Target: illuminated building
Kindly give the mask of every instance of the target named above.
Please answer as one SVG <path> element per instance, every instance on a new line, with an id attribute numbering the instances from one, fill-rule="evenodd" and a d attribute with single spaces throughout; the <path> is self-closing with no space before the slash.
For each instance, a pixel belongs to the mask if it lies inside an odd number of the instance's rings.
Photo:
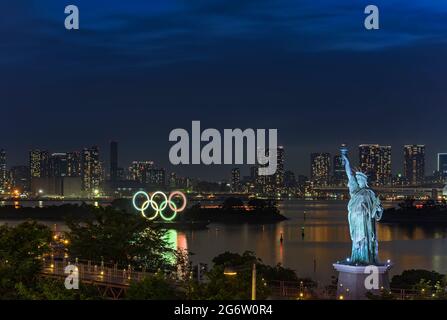
<path id="1" fill-rule="evenodd" d="M 48 176 L 51 177 L 64 177 L 68 175 L 67 157 L 67 153 L 52 153 L 50 157 L 48 162 L 49 164 L 49 172 Z"/>
<path id="2" fill-rule="evenodd" d="M 392 181 L 391 158 L 391 146 L 380 146 L 379 155 L 379 164 L 377 172 L 377 178 L 378 184 L 383 185 L 390 185 Z"/>
<path id="3" fill-rule="evenodd" d="M 118 180 L 118 144 L 115 140 L 110 143 L 110 179 L 113 183 L 114 182 Z"/>
<path id="4" fill-rule="evenodd" d="M 412 185 L 418 185 L 423 183 L 425 178 L 425 145 L 404 145 L 404 175 L 408 184 Z"/>
<path id="5" fill-rule="evenodd" d="M 2 149 L 0 151 L 0 191 L 5 191 L 7 187 L 7 181 L 6 162 L 6 151 Z"/>
<path id="6" fill-rule="evenodd" d="M 330 172 L 330 167 L 331 157 L 329 153 L 311 153 L 311 181 L 317 186 L 326 186 L 329 184 Z"/>
<path id="7" fill-rule="evenodd" d="M 251 182 L 256 182 L 256 180 L 258 176 L 258 167 L 256 166 L 251 166 L 250 169 L 250 178 Z"/>
<path id="8" fill-rule="evenodd" d="M 101 185 L 106 179 L 106 173 L 104 161 L 99 161 L 99 181 Z"/>
<path id="9" fill-rule="evenodd" d="M 68 152 L 67 155 L 67 176 L 70 177 L 80 177 L 81 175 L 81 157 L 79 152 L 75 151 L 76 152 Z"/>
<path id="10" fill-rule="evenodd" d="M 437 158 L 437 170 L 443 182 L 444 180 L 444 183 L 447 179 L 447 153 L 438 153 Z"/>
<path id="11" fill-rule="evenodd" d="M 49 159 L 49 155 L 48 151 L 44 151 L 37 149 L 29 151 L 29 159 L 30 175 L 31 179 L 35 178 L 39 178 L 48 177 L 49 175 L 49 162 L 48 164 Z"/>
<path id="12" fill-rule="evenodd" d="M 29 157 L 30 177 L 33 178 L 37 178 L 41 176 L 41 162 L 40 164 L 41 155 L 40 150 L 33 150 L 29 152 Z"/>
<path id="13" fill-rule="evenodd" d="M 277 146 L 277 165 L 276 172 L 272 175 L 259 175 L 257 171 L 258 167 L 267 167 L 267 165 L 261 165 L 255 166 L 250 170 L 255 170 L 256 167 L 256 172 L 251 171 L 251 176 L 255 178 L 257 191 L 263 194 L 270 195 L 276 195 L 283 192 L 284 186 L 284 172 L 285 174 L 284 166 L 285 154 L 283 146 Z M 265 150 L 265 156 L 269 157 L 269 150 Z M 257 150 L 260 151 L 262 152 L 262 150 Z"/>
<path id="14" fill-rule="evenodd" d="M 241 180 L 240 169 L 238 168 L 233 168 L 231 172 L 231 181 L 230 188 L 231 192 L 239 192 L 241 189 Z"/>
<path id="15" fill-rule="evenodd" d="M 166 186 L 166 173 L 165 169 L 161 168 L 156 168 L 153 161 L 133 161 L 129 169 L 130 175 L 131 180 L 147 185 L 163 187 Z M 169 182 L 171 185 L 171 178 Z M 175 182 L 178 184 L 178 181 Z"/>
<path id="16" fill-rule="evenodd" d="M 129 169 L 130 175 L 131 180 L 137 181 L 141 183 L 147 183 L 149 180 L 149 170 L 153 168 L 154 168 L 154 162 L 152 161 L 133 161 Z"/>
<path id="17" fill-rule="evenodd" d="M 191 186 L 191 182 L 189 178 L 182 177 L 176 176 L 178 175 L 174 172 L 172 172 L 169 176 L 169 187 L 171 188 L 186 189 L 190 187 Z"/>
<path id="18" fill-rule="evenodd" d="M 166 174 L 165 169 L 161 168 L 153 168 L 149 169 L 147 173 L 148 173 L 146 177 L 148 179 L 143 183 L 145 183 L 152 186 L 164 187 L 166 184 Z"/>
<path id="19" fill-rule="evenodd" d="M 291 188 L 295 188 L 297 187 L 297 183 L 294 172 L 287 170 L 284 174 L 284 186 L 290 190 Z"/>
<path id="20" fill-rule="evenodd" d="M 175 172 L 171 172 L 169 178 L 169 187 L 172 188 L 176 188 L 177 186 L 177 177 Z"/>
<path id="21" fill-rule="evenodd" d="M 121 181 L 126 179 L 126 174 L 124 168 L 120 167 L 118 167 L 117 170 L 117 178 L 120 182 Z"/>
<path id="22" fill-rule="evenodd" d="M 285 171 L 284 166 L 285 154 L 284 147 L 282 146 L 278 146 L 277 151 L 277 169 L 275 174 L 274 175 L 274 181 L 277 193 L 281 192 L 283 187 L 284 187 L 284 177 Z"/>
<path id="23" fill-rule="evenodd" d="M 48 172 L 49 172 L 48 176 L 53 177 L 81 177 L 81 157 L 79 152 L 69 152 L 67 153 L 52 153 L 48 161 L 49 165 L 48 168 Z"/>
<path id="24" fill-rule="evenodd" d="M 177 180 L 177 188 L 186 189 L 188 189 L 192 187 L 192 179 L 187 177 L 178 177 Z"/>
<path id="25" fill-rule="evenodd" d="M 82 188 L 83 190 L 89 192 L 93 192 L 98 189 L 101 179 L 101 168 L 99 158 L 99 152 L 98 147 L 94 146 L 90 148 L 84 148 L 82 152 L 81 161 L 81 166 Z"/>
<path id="26" fill-rule="evenodd" d="M 380 146 L 377 144 L 363 144 L 359 146 L 359 169 L 368 176 L 368 180 L 371 184 L 375 184 L 377 182 L 379 162 L 380 156 Z"/>
<path id="27" fill-rule="evenodd" d="M 359 146 L 359 166 L 361 171 L 367 175 L 369 180 L 371 184 L 378 185 L 390 185 L 392 176 L 391 167 L 391 146 L 381 146 L 377 144 L 363 144 Z"/>
<path id="28" fill-rule="evenodd" d="M 30 171 L 28 166 L 12 166 L 10 172 L 11 178 L 11 182 L 12 186 L 14 189 L 18 189 L 23 192 L 24 191 L 29 191 L 30 187 Z"/>
<path id="29" fill-rule="evenodd" d="M 253 175 L 255 178 L 255 185 L 256 191 L 262 193 L 266 193 L 267 180 L 268 176 L 258 174 L 259 172 L 258 170 L 260 166 L 255 166 L 255 174 Z"/>
<path id="30" fill-rule="evenodd" d="M 345 168 L 342 159 L 340 155 L 335 155 L 333 158 L 333 184 L 337 186 L 341 186 L 346 184 L 347 180 L 347 175 L 346 177 Z"/>

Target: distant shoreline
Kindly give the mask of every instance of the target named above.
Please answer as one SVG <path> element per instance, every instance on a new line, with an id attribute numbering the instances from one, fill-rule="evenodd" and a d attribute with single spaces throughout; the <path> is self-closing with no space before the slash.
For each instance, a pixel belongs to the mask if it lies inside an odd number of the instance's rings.
<path id="1" fill-rule="evenodd" d="M 249 211 L 238 209 L 230 210 L 225 210 L 221 208 L 202 208 L 195 206 L 189 208 L 170 224 L 180 227 L 191 226 L 193 227 L 198 226 L 204 227 L 210 223 L 240 224 L 238 223 L 261 224 L 274 223 L 286 220 L 288 219 L 279 213 L 277 208 L 256 209 Z M 53 222 L 63 222 L 69 219 L 83 220 L 94 219 L 94 211 L 100 208 L 87 204 L 63 204 L 41 207 L 17 207 L 13 205 L 4 206 L 0 207 L 0 220 L 20 221 L 33 220 Z M 124 209 L 119 207 L 115 207 L 116 210 L 135 214 L 140 213 L 133 209 Z M 160 225 L 170 225 L 161 221 L 155 222 Z"/>
<path id="2" fill-rule="evenodd" d="M 438 224 L 447 225 L 447 207 L 428 207 L 418 208 L 414 207 L 402 208 L 390 208 L 385 210 L 381 219 L 380 222 L 386 224 Z"/>

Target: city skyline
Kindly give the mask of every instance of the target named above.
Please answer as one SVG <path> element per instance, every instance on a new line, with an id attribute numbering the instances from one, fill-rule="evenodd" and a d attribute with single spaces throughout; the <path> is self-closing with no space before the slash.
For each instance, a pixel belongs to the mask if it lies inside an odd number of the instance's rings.
<path id="1" fill-rule="evenodd" d="M 104 178 L 113 181 L 117 180 L 119 173 L 122 177 L 125 172 L 132 176 L 132 166 L 138 163 L 150 163 L 151 168 L 164 168 L 169 172 L 177 173 L 183 170 L 176 170 L 190 165 L 174 165 L 163 163 L 150 159 L 134 159 L 129 162 L 121 161 L 123 154 L 118 151 L 121 146 L 117 141 L 111 140 L 107 149 L 102 151 L 98 146 L 84 147 L 79 150 L 63 151 L 51 151 L 46 148 L 39 149 L 35 148 L 28 151 L 28 158 L 25 163 L 13 164 L 8 163 L 8 153 L 6 149 L 0 149 L 0 174 L 2 178 L 6 171 L 17 167 L 28 166 L 30 173 L 30 177 L 40 177 L 42 173 L 36 172 L 35 163 L 41 160 L 40 157 L 44 157 L 48 163 L 46 170 L 54 170 L 55 165 L 49 160 L 62 156 L 77 162 L 79 166 L 79 173 L 73 174 L 68 173 L 67 176 L 80 176 L 83 169 L 81 165 L 82 157 L 87 152 L 91 152 L 93 147 L 95 154 L 95 160 L 103 172 Z M 433 161 L 427 160 L 426 145 L 404 145 L 400 148 L 404 156 L 401 163 L 396 166 L 392 153 L 397 149 L 390 146 L 381 146 L 377 144 L 359 144 L 355 149 L 351 147 L 350 154 L 351 159 L 358 168 L 369 175 L 371 181 L 378 181 L 384 185 L 388 184 L 392 176 L 397 175 L 407 176 L 412 174 L 405 167 L 411 165 L 406 159 L 409 148 L 422 148 L 422 172 L 418 177 L 425 177 L 437 172 L 446 172 L 447 153 L 437 153 Z M 323 156 L 328 158 L 322 170 L 327 170 L 327 180 L 332 174 L 336 175 L 336 159 L 340 153 L 320 152 L 312 152 L 308 164 L 308 172 L 294 171 L 286 161 L 281 160 L 278 170 L 285 171 L 291 171 L 297 175 L 308 176 L 311 181 L 314 175 L 313 170 L 314 156 Z M 248 172 L 253 165 L 232 165 L 211 165 L 207 167 L 222 167 L 232 169 L 236 167 L 243 170 L 242 174 Z M 230 178 L 227 171 L 224 177 L 213 176 L 209 181 L 221 181 Z M 381 160 L 383 156 L 376 159 L 371 158 L 375 153 L 382 154 L 386 150 L 386 160 Z M 434 162 L 434 170 L 426 170 L 429 162 Z M 73 170 L 68 159 L 67 173 Z M 284 158 L 283 146 L 278 146 L 281 150 L 281 158 Z M 391 170 L 392 167 L 400 166 L 400 170 Z M 187 175 L 191 177 L 206 180 L 199 176 Z M 372 165 L 371 161 L 378 162 Z M 47 175 L 43 172 L 42 176 Z M 371 155 L 365 154 L 371 152 Z"/>

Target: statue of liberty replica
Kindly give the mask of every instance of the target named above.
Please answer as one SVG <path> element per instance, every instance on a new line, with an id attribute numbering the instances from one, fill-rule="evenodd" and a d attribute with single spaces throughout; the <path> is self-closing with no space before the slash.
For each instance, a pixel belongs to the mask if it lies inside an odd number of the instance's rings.
<path id="1" fill-rule="evenodd" d="M 378 245 L 376 227 L 376 221 L 379 221 L 382 215 L 383 209 L 379 198 L 375 195 L 374 191 L 369 188 L 366 174 L 360 171 L 352 171 L 347 155 L 347 149 L 342 147 L 341 152 L 342 160 L 344 163 L 346 172 L 348 179 L 348 184 L 350 199 L 348 206 L 348 218 L 350 231 L 350 235 L 352 242 L 352 251 L 350 261 L 351 264 L 364 265 L 378 264 Z"/>
<path id="2" fill-rule="evenodd" d="M 342 262 L 338 262 L 334 265 L 335 269 L 339 272 L 337 294 L 339 299 L 366 299 L 366 293 L 371 292 L 379 294 L 380 289 L 389 288 L 388 271 L 391 267 L 391 263 L 385 264 L 379 263 L 378 256 L 378 243 L 376 226 L 376 222 L 380 220 L 383 212 L 383 208 L 379 199 L 374 192 L 368 185 L 368 178 L 366 174 L 358 170 L 353 171 L 348 158 L 348 150 L 344 145 L 340 150 L 342 159 L 348 179 L 348 186 L 350 198 L 348 205 L 348 217 L 350 236 L 352 243 L 351 257 Z M 375 272 L 376 278 L 373 277 Z"/>

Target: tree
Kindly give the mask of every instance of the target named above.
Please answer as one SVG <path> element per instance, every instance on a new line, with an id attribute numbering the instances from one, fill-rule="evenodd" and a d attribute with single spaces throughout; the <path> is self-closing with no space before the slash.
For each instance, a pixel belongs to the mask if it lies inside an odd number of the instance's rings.
<path id="1" fill-rule="evenodd" d="M 41 259 L 39 259 L 44 253 L 48 252 L 49 244 L 51 240 L 51 230 L 46 226 L 33 222 L 25 222 L 14 227 L 10 227 L 6 225 L 0 226 L 0 296 L 4 299 L 13 298 L 17 298 L 16 284 L 23 284 L 27 286 L 34 286 L 37 280 L 37 276 L 41 269 Z"/>
<path id="2" fill-rule="evenodd" d="M 445 284 L 445 276 L 434 271 L 422 270 L 405 270 L 401 275 L 397 275 L 392 278 L 391 284 L 390 284 L 392 288 L 401 289 L 405 289 L 407 290 L 412 289 L 416 286 L 421 283 L 421 280 L 427 281 L 432 287 L 438 282 Z"/>
<path id="3" fill-rule="evenodd" d="M 417 284 L 412 287 L 413 291 L 415 292 L 415 296 L 413 296 L 413 299 L 420 300 L 444 300 L 447 298 L 447 294 L 445 290 L 445 283 L 437 280 L 436 284 L 429 280 L 421 279 Z"/>
<path id="4" fill-rule="evenodd" d="M 284 268 L 280 265 L 273 267 L 265 265 L 253 252 L 247 251 L 241 254 L 226 252 L 217 256 L 213 259 L 214 266 L 206 275 L 207 280 L 204 284 L 194 286 L 191 291 L 191 297 L 194 299 L 198 298 L 204 299 L 223 300 L 244 299 L 246 300 L 251 298 L 252 282 L 252 266 L 256 263 L 256 293 L 257 299 L 266 299 L 270 294 L 270 290 L 267 283 L 272 280 L 289 281 L 299 280 L 293 270 Z M 229 273 L 225 274 L 225 270 L 229 268 L 236 273 L 230 275 Z"/>
<path id="5" fill-rule="evenodd" d="M 171 282 L 170 282 L 161 274 L 156 274 L 156 275 L 147 277 L 140 281 L 139 282 L 133 281 L 130 286 L 126 293 L 126 299 L 133 300 L 173 300 L 178 299 L 182 296 L 176 289 Z"/>
<path id="6" fill-rule="evenodd" d="M 222 205 L 222 209 L 225 210 L 234 210 L 238 211 L 242 209 L 243 209 L 244 204 L 242 200 L 239 198 L 231 197 L 229 197 L 225 199 Z"/>
<path id="7" fill-rule="evenodd" d="M 95 261 L 102 259 L 106 262 L 117 264 L 123 267 L 130 265 L 135 268 L 143 267 L 150 271 L 164 270 L 172 267 L 171 261 L 175 251 L 169 248 L 168 242 L 165 236 L 165 232 L 158 228 L 151 222 L 138 215 L 130 214 L 107 207 L 105 208 L 99 208 L 94 213 L 94 218 L 83 221 L 76 221 L 72 220 L 66 221 L 70 231 L 67 235 L 70 244 L 68 249 L 71 256 L 73 257 Z"/>
<path id="8" fill-rule="evenodd" d="M 267 265 L 261 264 L 257 269 L 259 273 L 263 275 L 264 279 L 268 282 L 273 281 L 286 281 L 295 282 L 302 281 L 307 283 L 305 284 L 310 284 L 313 286 L 317 286 L 311 280 L 307 279 L 299 279 L 295 271 L 291 269 L 285 268 L 279 263 L 274 267 Z"/>
<path id="9" fill-rule="evenodd" d="M 79 289 L 75 290 L 66 290 L 63 280 L 55 279 L 42 278 L 37 280 L 34 286 L 31 286 L 20 283 L 15 286 L 17 293 L 17 299 L 34 300 L 87 300 L 96 299 L 94 300 L 103 299 L 99 295 L 97 288 L 80 283 Z"/>
<path id="10" fill-rule="evenodd" d="M 258 261 L 254 253 L 250 251 L 246 251 L 241 255 L 237 253 L 233 253 L 227 251 L 213 258 L 212 262 L 216 265 L 229 266 L 237 267 L 238 266 L 247 266 Z"/>
<path id="11" fill-rule="evenodd" d="M 205 296 L 201 298 L 213 300 L 249 300 L 251 296 L 252 276 L 251 267 L 238 270 L 236 275 L 225 275 L 224 272 L 225 268 L 221 265 L 215 265 L 207 274 L 208 281 L 206 284 Z M 270 292 L 261 276 L 256 277 L 256 287 L 257 299 L 266 299 Z"/>

